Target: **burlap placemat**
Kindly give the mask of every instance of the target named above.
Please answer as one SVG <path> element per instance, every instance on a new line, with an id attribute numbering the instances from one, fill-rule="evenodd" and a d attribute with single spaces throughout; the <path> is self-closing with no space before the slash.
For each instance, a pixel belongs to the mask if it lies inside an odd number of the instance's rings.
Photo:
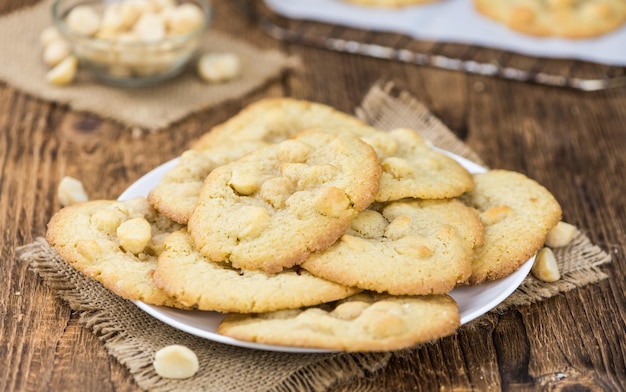
<path id="1" fill-rule="evenodd" d="M 163 391 L 186 390 L 236 391 L 245 390 L 282 391 L 321 391 L 383 368 L 394 355 L 406 355 L 407 351 L 419 350 L 419 347 L 397 353 L 321 354 L 299 354 L 262 351 L 235 347 L 206 340 L 181 332 L 154 319 L 141 311 L 131 302 L 121 299 L 94 281 L 77 272 L 55 254 L 42 237 L 33 242 L 17 250 L 19 260 L 30 264 L 33 270 L 42 277 L 46 285 L 52 289 L 80 315 L 80 322 L 95 333 L 104 343 L 109 353 L 127 367 L 139 386 L 147 390 Z M 404 126 L 415 129 L 438 146 L 476 161 L 481 160 L 422 105 L 407 93 L 392 93 L 393 84 L 377 84 L 369 92 L 356 112 L 361 118 L 382 129 Z M 543 283 L 529 276 L 518 290 L 493 311 L 503 311 L 512 306 L 529 304 L 584 285 L 607 278 L 598 266 L 611 262 L 610 256 L 592 243 L 581 231 L 570 245 L 555 251 L 563 279 L 555 283 Z M 158 377 L 152 367 L 153 354 L 162 347 L 171 344 L 183 344 L 197 352 L 200 362 L 200 370 L 193 378 L 185 380 L 169 380 Z"/>
<path id="2" fill-rule="evenodd" d="M 52 0 L 45 0 L 34 6 L 16 11 L 0 18 L 0 79 L 20 90 L 41 99 L 67 105 L 74 110 L 88 112 L 116 121 L 129 127 L 150 131 L 160 130 L 190 114 L 242 96 L 261 87 L 270 80 L 279 76 L 284 70 L 297 65 L 297 59 L 272 50 L 260 50 L 238 39 L 209 29 L 203 38 L 198 53 L 215 52 L 235 53 L 241 58 L 243 72 L 239 78 L 224 84 L 207 84 L 198 77 L 195 68 L 195 61 L 191 61 L 181 75 L 167 82 L 152 87 L 132 88 L 113 87 L 99 83 L 81 70 L 75 83 L 61 88 L 45 82 L 46 67 L 42 60 L 42 50 L 39 40 L 40 33 L 46 27 L 52 25 L 50 9 Z"/>

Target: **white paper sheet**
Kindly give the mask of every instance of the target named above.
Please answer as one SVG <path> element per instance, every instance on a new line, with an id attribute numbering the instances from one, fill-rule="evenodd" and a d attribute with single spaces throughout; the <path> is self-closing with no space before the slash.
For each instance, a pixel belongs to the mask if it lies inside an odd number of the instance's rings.
<path id="1" fill-rule="evenodd" d="M 473 8 L 472 0 L 444 0 L 434 3 L 388 10 L 349 4 L 341 0 L 265 0 L 266 4 L 275 12 L 288 18 L 303 19 L 369 30 L 402 33 L 418 39 L 477 45 L 540 57 L 574 59 L 596 62 L 611 65 L 626 66 L 626 25 L 618 30 L 597 38 L 572 40 L 553 38 L 538 38 L 524 35 L 510 30 L 505 26 L 478 14 Z"/>

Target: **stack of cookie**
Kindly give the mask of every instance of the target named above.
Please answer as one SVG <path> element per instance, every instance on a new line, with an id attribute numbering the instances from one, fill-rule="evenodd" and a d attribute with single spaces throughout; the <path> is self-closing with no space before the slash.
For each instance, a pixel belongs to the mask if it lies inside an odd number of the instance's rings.
<path id="1" fill-rule="evenodd" d="M 451 334 L 460 326 L 458 306 L 447 293 L 461 285 L 475 285 L 509 275 L 543 246 L 547 233 L 560 221 L 561 209 L 554 197 L 541 185 L 519 173 L 497 170 L 472 175 L 452 157 L 432 147 L 411 129 L 381 131 L 323 104 L 284 98 L 261 100 L 202 136 L 146 197 L 123 201 L 89 201 L 65 207 L 50 220 L 46 239 L 68 263 L 124 298 L 159 305 L 228 313 L 217 332 L 237 339 L 271 344 L 353 351 L 397 350 Z"/>

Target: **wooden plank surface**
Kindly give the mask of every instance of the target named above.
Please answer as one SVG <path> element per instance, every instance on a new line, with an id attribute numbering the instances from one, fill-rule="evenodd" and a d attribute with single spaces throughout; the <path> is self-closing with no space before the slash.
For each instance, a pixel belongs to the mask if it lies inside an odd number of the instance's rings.
<path id="1" fill-rule="evenodd" d="M 351 391 L 368 387 L 397 391 L 463 390 L 626 390 L 626 196 L 626 89 L 590 93 L 522 83 L 342 53 L 277 41 L 264 34 L 242 11 L 243 1 L 214 0 L 215 14 L 213 28 L 238 36 L 260 47 L 275 48 L 300 57 L 304 67 L 243 98 L 188 117 L 164 132 L 138 138 L 117 124 L 33 98 L 5 84 L 0 84 L 0 225 L 2 229 L 0 263 L 0 391 L 132 391 L 138 388 L 124 367 L 108 356 L 101 342 L 86 329 L 79 326 L 76 317 L 27 267 L 15 262 L 15 248 L 44 233 L 48 219 L 58 207 L 54 204 L 57 181 L 65 174 L 81 179 L 92 198 L 112 198 L 150 169 L 184 151 L 195 138 L 255 100 L 267 96 L 290 96 L 322 102 L 351 113 L 374 82 L 387 78 L 413 94 L 481 156 L 490 167 L 518 170 L 538 180 L 554 193 L 563 206 L 564 219 L 582 228 L 593 241 L 613 256 L 613 263 L 605 268 L 609 280 L 580 288 L 537 304 L 488 317 L 466 330 L 406 357 L 394 359 L 383 371 L 332 389 L 336 391 Z M 2 15 L 37 1 L 7 0 L 0 3 Z"/>

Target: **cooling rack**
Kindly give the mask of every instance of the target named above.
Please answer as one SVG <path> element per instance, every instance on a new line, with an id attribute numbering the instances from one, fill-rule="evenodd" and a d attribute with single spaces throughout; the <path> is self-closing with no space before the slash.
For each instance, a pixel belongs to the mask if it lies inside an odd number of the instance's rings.
<path id="1" fill-rule="evenodd" d="M 273 12 L 263 1 L 253 1 L 252 15 L 262 30 L 270 36 L 278 40 L 323 48 L 330 50 L 355 54 L 437 68 L 502 78 L 516 81 L 568 88 L 584 91 L 595 91 L 626 86 L 626 67 L 601 64 L 587 61 L 533 57 L 503 50 L 463 44 L 417 40 L 412 37 L 401 34 L 371 31 L 307 20 L 286 18 Z"/>

